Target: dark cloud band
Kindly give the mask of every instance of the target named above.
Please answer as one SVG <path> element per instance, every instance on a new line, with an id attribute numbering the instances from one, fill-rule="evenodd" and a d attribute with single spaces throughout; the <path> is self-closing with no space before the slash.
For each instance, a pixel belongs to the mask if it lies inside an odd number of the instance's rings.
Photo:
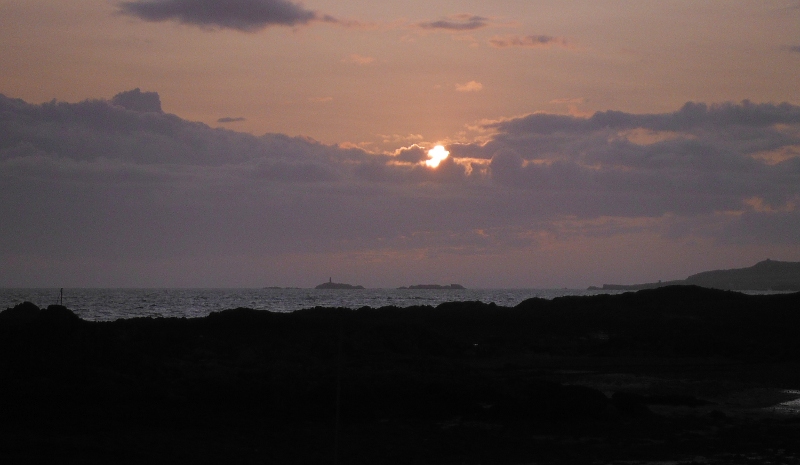
<path id="1" fill-rule="evenodd" d="M 119 3 L 120 11 L 124 14 L 136 17 L 146 21 L 158 22 L 163 21 L 177 21 L 181 23 L 206 27 L 228 28 L 243 31 L 254 31 L 270 26 L 293 26 L 306 24 L 314 20 L 333 21 L 331 17 L 326 15 L 322 16 L 315 12 L 304 8 L 299 4 L 284 0 L 139 0 Z"/>
<path id="2" fill-rule="evenodd" d="M 158 93 L 132 90 L 106 100 L 34 105 L 0 95 L 0 214 L 0 263 L 12 263 L 17 256 L 101 264 L 146 261 L 150 270 L 179 257 L 274 257 L 280 254 L 384 251 L 402 256 L 410 248 L 464 254 L 490 252 L 503 261 L 541 236 L 565 238 L 608 235 L 610 242 L 624 240 L 612 235 L 657 235 L 720 243 L 727 241 L 748 245 L 764 243 L 796 250 L 800 242 L 800 111 L 797 105 L 743 102 L 712 105 L 691 102 L 675 112 L 650 114 L 605 111 L 587 118 L 550 114 L 533 114 L 484 126 L 493 134 L 486 142 L 448 145 L 450 156 L 435 169 L 424 167 L 427 147 L 413 145 L 388 156 L 279 134 L 254 135 L 211 127 L 160 111 Z M 269 258 L 250 270 L 258 275 Z M 8 277 L 22 268 L 8 267 Z"/>
<path id="3" fill-rule="evenodd" d="M 540 48 L 554 46 L 567 46 L 567 42 L 565 39 L 546 35 L 535 35 L 521 36 L 512 35 L 508 36 L 497 36 L 490 39 L 488 43 L 497 48 L 507 48 L 511 47 L 530 48 Z"/>
<path id="4" fill-rule="evenodd" d="M 419 27 L 425 29 L 436 29 L 454 31 L 467 31 L 474 30 L 486 27 L 488 24 L 488 19 L 484 17 L 478 16 L 460 15 L 451 19 L 428 22 L 423 22 L 418 24 Z"/>

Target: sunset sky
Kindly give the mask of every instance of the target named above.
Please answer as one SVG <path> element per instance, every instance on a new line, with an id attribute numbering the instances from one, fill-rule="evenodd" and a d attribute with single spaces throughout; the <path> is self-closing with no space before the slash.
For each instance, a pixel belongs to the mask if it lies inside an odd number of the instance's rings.
<path id="1" fill-rule="evenodd" d="M 329 279 L 377 288 L 426 283 L 459 283 L 471 288 L 568 287 L 678 279 L 705 270 L 749 266 L 763 259 L 800 261 L 800 1 L 442 1 L 132 0 L 0 1 L 0 264 L 0 286 L 61 287 L 212 287 L 313 286 Z M 425 163 L 436 145 L 450 154 L 437 167 Z"/>

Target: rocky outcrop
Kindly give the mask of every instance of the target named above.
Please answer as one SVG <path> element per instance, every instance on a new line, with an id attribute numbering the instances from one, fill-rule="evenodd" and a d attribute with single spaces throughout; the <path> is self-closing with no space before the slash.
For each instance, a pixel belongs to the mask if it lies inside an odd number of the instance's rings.
<path id="1" fill-rule="evenodd" d="M 478 302 L 450 302 L 436 306 L 345 309 L 316 307 L 291 313 L 274 313 L 242 308 L 213 313 L 204 318 L 144 318 L 87 323 L 60 305 L 43 310 L 28 302 L 0 313 L 0 455 L 9 463 L 55 462 L 116 463 L 207 462 L 268 463 L 324 463 L 338 450 L 340 463 L 607 463 L 642 460 L 678 462 L 719 455 L 721 464 L 733 454 L 765 454 L 770 450 L 797 456 L 800 422 L 761 420 L 752 412 L 737 418 L 725 404 L 708 404 L 707 396 L 727 387 L 766 389 L 800 385 L 799 294 L 755 296 L 691 286 L 675 286 L 624 294 L 528 300 L 513 308 Z M 780 457 L 767 457 L 774 463 L 793 463 Z M 634 376 L 647 383 L 628 383 Z"/>
<path id="2" fill-rule="evenodd" d="M 0 321 L 29 321 L 35 319 L 41 311 L 39 307 L 33 303 L 28 301 L 25 301 L 11 308 L 8 308 L 0 313 Z"/>
<path id="3" fill-rule="evenodd" d="M 49 305 L 44 311 L 31 302 L 26 301 L 6 310 L 0 312 L 0 321 L 19 323 L 34 322 L 51 322 L 57 324 L 75 322 L 81 321 L 79 317 L 73 312 L 64 306 L 60 305 Z"/>
<path id="4" fill-rule="evenodd" d="M 359 285 L 352 285 L 344 283 L 336 283 L 329 281 L 330 282 L 320 284 L 315 287 L 315 289 L 339 289 L 343 290 L 354 289 L 364 289 L 364 287 Z"/>

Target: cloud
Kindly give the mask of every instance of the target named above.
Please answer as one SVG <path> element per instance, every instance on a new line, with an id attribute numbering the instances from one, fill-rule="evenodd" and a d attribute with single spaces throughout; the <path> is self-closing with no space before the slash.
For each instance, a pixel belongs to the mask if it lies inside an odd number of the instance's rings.
<path id="1" fill-rule="evenodd" d="M 218 123 L 226 123 L 241 122 L 246 120 L 246 118 L 242 117 L 222 117 L 217 120 Z"/>
<path id="2" fill-rule="evenodd" d="M 574 215 L 598 215 L 657 216 L 667 214 L 696 215 L 724 211 L 740 211 L 749 196 L 768 195 L 774 204 L 783 204 L 797 194 L 798 188 L 791 186 L 800 181 L 800 157 L 794 157 L 791 150 L 781 150 L 796 146 L 800 140 L 800 107 L 787 104 L 755 104 L 746 101 L 739 104 L 710 105 L 689 103 L 676 112 L 659 114 L 634 114 L 619 112 L 599 112 L 587 118 L 540 113 L 488 125 L 498 133 L 478 151 L 473 147 L 472 155 L 491 159 L 492 178 L 500 184 L 538 192 L 547 198 L 558 192 L 561 200 L 542 208 L 552 209 L 554 205 L 573 205 L 567 209 Z M 780 152 L 783 157 L 766 162 L 761 158 L 765 150 Z"/>
<path id="3" fill-rule="evenodd" d="M 608 268 L 623 265 L 626 250 L 662 250 L 665 259 L 694 251 L 730 257 L 729 248 L 773 247 L 772 258 L 795 250 L 794 260 L 800 243 L 800 107 L 786 103 L 689 103 L 672 112 L 646 114 L 606 111 L 585 117 L 540 113 L 483 123 L 485 142 L 448 144 L 449 157 L 435 170 L 423 166 L 427 147 L 407 143 L 393 154 L 372 153 L 354 146 L 326 145 L 304 137 L 270 134 L 259 136 L 206 125 L 161 112 L 132 110 L 107 99 L 34 105 L 0 95 L 0 247 L 0 261 L 22 265 L 0 269 L 0 284 L 36 284 L 49 275 L 54 284 L 71 280 L 86 285 L 263 285 L 264 276 L 313 274 L 301 285 L 312 285 L 348 267 L 384 286 L 407 285 L 380 276 L 407 276 L 432 265 L 468 271 L 477 284 L 489 272 L 498 285 L 525 285 L 519 276 L 531 276 L 546 257 L 563 277 L 573 268 L 600 259 Z M 186 271 L 202 267 L 210 281 L 183 281 Z M 363 257 L 387 257 L 381 266 Z M 552 256 L 567 256 L 560 265 Z M 396 139 L 421 139 L 417 134 Z"/>
<path id="4" fill-rule="evenodd" d="M 358 55 L 360 54 L 351 54 L 351 55 L 341 60 L 342 62 L 347 63 L 362 65 L 366 65 L 371 63 L 375 60 L 373 57 Z"/>
<path id="5" fill-rule="evenodd" d="M 456 91 L 461 92 L 475 92 L 479 91 L 483 89 L 483 85 L 476 81 L 472 80 L 463 84 L 455 84 Z"/>
<path id="6" fill-rule="evenodd" d="M 562 98 L 552 100 L 548 103 L 556 105 L 566 105 L 569 114 L 573 116 L 583 117 L 587 117 L 591 116 L 591 113 L 580 110 L 579 106 L 587 101 L 583 98 Z"/>
<path id="7" fill-rule="evenodd" d="M 389 135 L 383 134 L 378 134 L 378 136 L 382 138 L 382 142 L 385 144 L 392 143 L 397 144 L 409 142 L 420 142 L 425 138 L 420 134 L 412 134 L 414 133 L 403 136 L 404 135 L 394 134 Z"/>
<path id="8" fill-rule="evenodd" d="M 406 163 L 417 164 L 427 159 L 427 151 L 423 148 L 415 144 L 409 147 L 403 147 L 395 151 L 394 155 L 397 160 Z"/>
<path id="9" fill-rule="evenodd" d="M 785 49 L 791 52 L 800 53 L 800 45 L 795 45 L 797 46 L 789 46 L 785 47 Z"/>
<path id="10" fill-rule="evenodd" d="M 549 102 L 549 103 L 554 104 L 580 104 L 585 103 L 585 99 L 583 98 L 561 98 L 559 99 L 554 99 Z"/>
<path id="11" fill-rule="evenodd" d="M 291 26 L 304 25 L 312 21 L 338 22 L 335 18 L 306 9 L 300 4 L 285 0 L 137 0 L 119 3 L 119 11 L 123 14 L 136 17 L 143 20 L 152 22 L 175 21 L 185 24 L 211 28 L 232 29 L 247 32 L 252 32 L 271 26 Z"/>
<path id="12" fill-rule="evenodd" d="M 333 100 L 333 97 L 327 96 L 325 97 L 311 97 L 308 99 L 310 102 L 317 103 L 325 103 L 329 102 Z"/>
<path id="13" fill-rule="evenodd" d="M 450 17 L 447 19 L 418 23 L 417 25 L 419 28 L 431 30 L 442 30 L 455 32 L 466 31 L 470 31 L 483 28 L 488 26 L 489 22 L 488 18 L 474 15 L 462 14 Z"/>
<path id="14" fill-rule="evenodd" d="M 510 35 L 504 36 L 496 36 L 489 39 L 489 43 L 494 47 L 499 48 L 520 47 L 521 48 L 546 48 L 554 46 L 567 47 L 568 43 L 566 39 L 562 38 L 545 35 L 530 35 L 526 36 Z"/>

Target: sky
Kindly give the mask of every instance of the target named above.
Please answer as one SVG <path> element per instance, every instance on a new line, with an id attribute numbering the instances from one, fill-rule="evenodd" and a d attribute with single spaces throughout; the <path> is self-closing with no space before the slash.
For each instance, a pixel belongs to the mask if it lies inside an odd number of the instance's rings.
<path id="1" fill-rule="evenodd" d="M 458 283 L 470 288 L 555 288 L 682 279 L 696 272 L 749 266 L 766 259 L 800 262 L 800 2 L 795 0 L 736 1 L 447 1 L 134 0 L 0 1 L 0 287 L 310 287 L 328 280 L 378 287 Z"/>

